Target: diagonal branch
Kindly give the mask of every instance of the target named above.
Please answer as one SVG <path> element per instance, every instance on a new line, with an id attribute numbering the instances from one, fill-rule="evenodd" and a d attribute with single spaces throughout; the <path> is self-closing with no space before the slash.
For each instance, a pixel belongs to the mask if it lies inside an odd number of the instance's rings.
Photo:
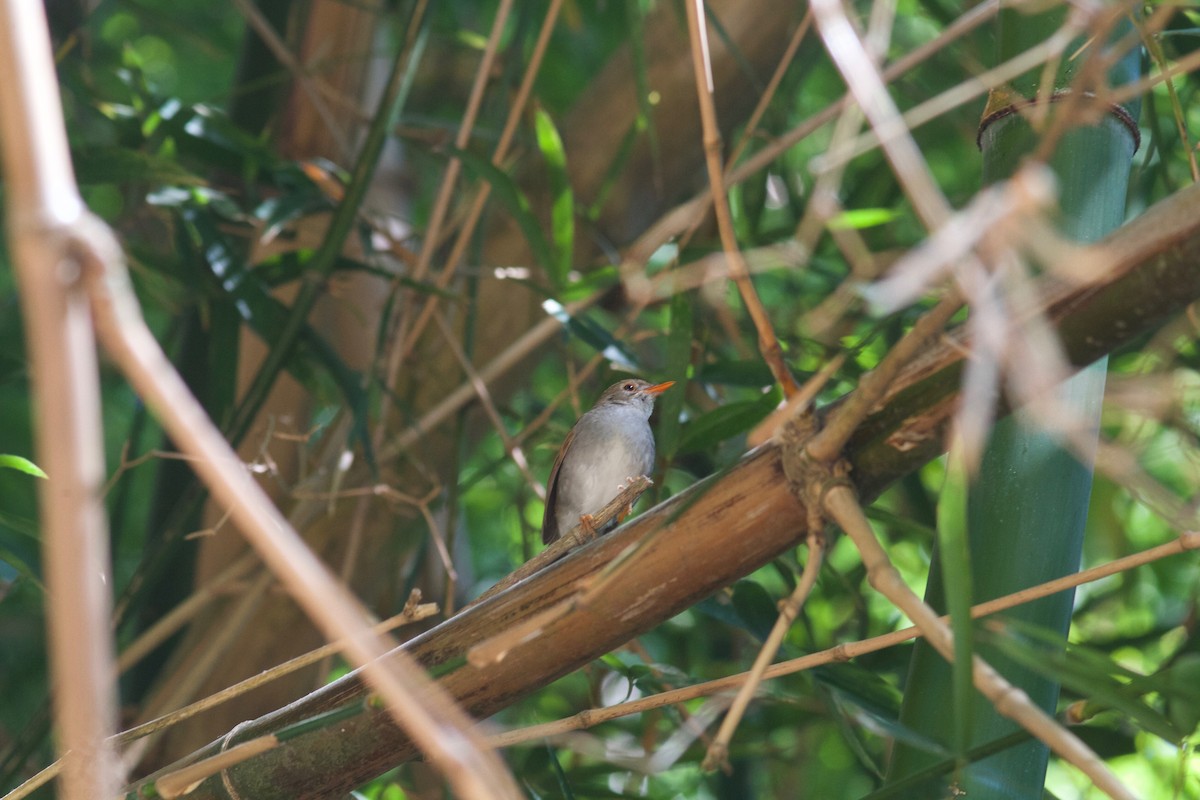
<path id="1" fill-rule="evenodd" d="M 709 60 L 707 25 L 704 17 L 703 0 L 690 0 L 686 3 L 695 78 L 700 107 L 704 149 L 720 238 L 729 263 L 730 272 L 748 313 L 757 329 L 760 353 L 787 398 L 793 395 L 800 389 L 784 359 L 783 351 L 767 313 L 750 278 L 746 264 L 737 243 L 725 188 L 724 167 L 721 156 L 722 139 L 717 122 L 713 93 L 712 67 Z"/>
<path id="2" fill-rule="evenodd" d="M 477 717 L 488 716 L 667 619 L 795 546 L 807 534 L 807 513 L 784 479 L 782 444 L 772 441 L 748 454 L 725 474 L 698 484 L 512 588 L 474 606 L 406 644 L 404 650 L 424 667 L 443 669 L 439 684 Z M 1057 328 L 1068 356 L 1077 368 L 1142 334 L 1200 297 L 1200 221 L 1195 214 L 1200 187 L 1192 187 L 1163 202 L 1089 251 L 1088 257 L 1106 265 L 1096 283 L 1083 287 L 1043 281 L 1038 311 Z M 867 499 L 942 451 L 945 427 L 953 414 L 960 377 L 969 349 L 957 330 L 918 356 L 902 370 L 848 442 L 843 454 L 852 466 L 850 475 L 859 496 Z M 310 790 L 328 796 L 357 785 L 416 754 L 408 737 L 383 714 L 363 714 L 347 720 L 335 733 L 315 732 L 230 771 L 236 777 L 250 767 L 272 778 L 276 792 Z M 500 662 L 478 667 L 464 659 L 471 647 L 578 594 L 580 587 L 649 536 L 652 540 L 615 574 L 614 583 L 585 607 L 549 622 L 540 633 L 539 647 L 518 647 Z M 290 705 L 244 725 L 246 737 L 265 734 L 284 725 L 358 700 L 365 690 L 354 673 Z M 208 781 L 192 793 L 195 800 L 224 796 Z M 332 765 L 314 757 L 329 752 L 354 754 Z M 203 755 L 219 748 L 219 741 L 193 755 Z"/>
<path id="3" fill-rule="evenodd" d="M 472 730 L 468 718 L 407 658 L 380 660 L 392 645 L 389 636 L 372 634 L 363 609 L 344 586 L 338 583 L 287 522 L 252 478 L 170 364 L 143 320 L 114 240 L 102 222 L 89 219 L 87 225 L 76 226 L 74 243 L 83 266 L 99 338 L 183 452 L 193 456 L 196 471 L 275 574 L 330 640 L 345 639 L 345 655 L 360 665 L 393 714 L 465 797 L 520 796 L 508 772 Z"/>
<path id="4" fill-rule="evenodd" d="M 103 498 L 104 464 L 98 368 L 88 306 L 70 240 L 71 228 L 88 215 L 73 175 L 43 5 L 15 0 L 0 5 L 0 108 L 5 186 L 5 213 L 19 286 L 35 401 L 37 459 L 47 476 L 38 488 L 45 570 L 48 639 L 58 745 L 65 766 L 59 794 L 66 800 L 111 796 L 122 781 L 120 765 L 108 737 L 116 723 L 116 694 L 112 668 L 114 648 L 108 621 L 111 610 L 109 540 Z"/>

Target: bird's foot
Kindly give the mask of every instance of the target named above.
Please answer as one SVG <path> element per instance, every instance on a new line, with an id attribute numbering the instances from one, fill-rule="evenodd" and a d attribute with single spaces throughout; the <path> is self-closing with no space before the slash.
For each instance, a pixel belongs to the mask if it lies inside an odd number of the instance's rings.
<path id="1" fill-rule="evenodd" d="M 595 518 L 590 514 L 584 514 L 580 516 L 581 533 L 580 534 L 581 543 L 588 542 L 596 538 L 599 532 L 595 523 Z"/>

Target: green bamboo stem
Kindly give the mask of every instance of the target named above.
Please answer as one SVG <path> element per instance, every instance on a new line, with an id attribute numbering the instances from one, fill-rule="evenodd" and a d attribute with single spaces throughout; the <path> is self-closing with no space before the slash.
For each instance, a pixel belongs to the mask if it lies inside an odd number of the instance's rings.
<path id="1" fill-rule="evenodd" d="M 981 466 L 969 488 L 966 514 L 970 578 L 967 582 L 943 579 L 943 557 L 935 549 L 926 600 L 936 608 L 945 608 L 950 600 L 980 602 L 1062 576 L 1079 568 L 1092 476 L 1091 457 L 1076 455 L 1022 411 L 996 424 Z M 974 800 L 1042 798 L 1049 751 L 1040 741 L 1030 740 L 973 763 L 965 752 L 1012 734 L 1016 728 L 975 691 L 968 710 L 955 709 L 956 719 L 966 720 L 967 738 L 954 737 L 946 702 L 946 688 L 952 682 L 950 666 L 922 642 L 914 652 L 900 720 L 905 725 L 963 755 L 964 768 L 951 779 Z M 1137 136 L 1128 124 L 1139 109 L 1127 107 L 1128 120 L 1117 109 L 1097 124 L 1068 130 L 1055 145 L 1047 162 L 1057 177 L 1060 193 L 1057 223 L 1064 235 L 1086 243 L 1097 240 L 1123 222 L 1130 164 Z M 1067 102 L 1051 103 L 1050 123 L 1037 131 L 1020 112 L 994 118 L 981 134 L 984 185 L 1010 177 L 1043 143 L 1043 133 L 1054 130 L 1053 115 Z M 1103 358 L 1061 385 L 1057 399 L 1093 443 L 1098 427 L 1107 361 Z M 1036 16 L 1000 14 L 1000 60 L 1010 58 L 1059 28 L 1065 15 L 1062 9 Z M 1013 684 L 1023 689 L 1043 709 L 1053 714 L 1058 698 L 1058 684 L 985 649 L 982 654 Z M 1074 593 L 1067 592 L 1016 609 L 1008 616 L 1066 635 L 1070 622 Z M 898 743 L 889 772 L 890 783 L 911 776 L 942 760 L 938 755 Z M 1133 49 L 1108 74 L 1111 84 L 1125 83 L 1138 73 L 1138 53 Z M 1079 89 L 1072 83 L 1085 58 L 1069 60 L 1052 87 L 1056 93 Z M 1032 73 L 1013 83 L 1011 99 L 1037 97 L 1040 73 Z M 974 586 L 970 598 L 947 598 L 947 585 Z M 944 789 L 926 786 L 931 798 Z M 1128 22 L 1116 26 L 1119 33 L 1128 32 Z"/>

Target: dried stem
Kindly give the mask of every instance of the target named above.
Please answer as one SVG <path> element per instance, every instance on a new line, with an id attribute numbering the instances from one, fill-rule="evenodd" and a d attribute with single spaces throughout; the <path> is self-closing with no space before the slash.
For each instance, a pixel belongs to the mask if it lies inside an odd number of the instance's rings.
<path id="1" fill-rule="evenodd" d="M 189 794 L 193 788 L 207 778 L 227 770 L 247 760 L 277 747 L 281 743 L 275 736 L 269 735 L 255 738 L 223 750 L 216 755 L 185 766 L 160 777 L 154 781 L 154 792 L 156 796 L 172 800 Z"/>
<path id="2" fill-rule="evenodd" d="M 72 172 L 44 9 L 41 3 L 7 0 L 0 7 L 0 120 L 5 186 L 5 213 L 20 293 L 35 403 L 37 461 L 48 477 L 38 486 L 56 744 L 65 763 L 59 796 L 67 800 L 114 796 L 122 782 L 118 758 L 108 738 L 116 724 L 108 531 L 103 500 L 104 470 L 99 375 L 87 298 L 71 245 L 72 229 L 89 218 Z"/>
<path id="3" fill-rule="evenodd" d="M 811 9 L 809 9 L 794 33 L 769 82 L 749 118 L 744 129 L 727 160 L 726 173 L 733 168 L 755 134 L 759 123 L 774 97 L 804 38 L 811 28 L 813 19 Z"/>
<path id="4" fill-rule="evenodd" d="M 453 143 L 460 152 L 468 147 L 482 102 L 508 16 L 512 8 L 512 0 L 500 0 L 486 44 L 471 88 L 461 124 Z M 441 238 L 441 229 L 445 221 L 462 167 L 462 161 L 456 156 L 451 156 L 443 175 L 423 237 L 423 243 L 411 277 L 415 280 L 423 280 L 432 263 L 434 255 Z M 387 355 L 386 386 L 394 385 L 406 353 L 404 343 L 409 338 L 407 334 L 406 315 L 402 315 L 388 339 L 390 351 Z M 380 430 L 385 426 L 388 414 L 384 413 L 380 423 Z M 395 284 L 393 291 L 398 290 L 399 284 Z"/>
<path id="5" fill-rule="evenodd" d="M 808 558 L 800 579 L 792 593 L 781 605 L 779 616 L 749 671 L 706 754 L 702 768 L 711 771 L 719 766 L 729 772 L 728 746 L 751 700 L 760 686 L 768 667 L 774 658 L 799 611 L 814 587 L 824 557 L 825 541 L 821 529 L 811 528 L 808 537 Z"/>
<path id="6" fill-rule="evenodd" d="M 120 653 L 116 663 L 118 672 L 125 672 L 177 632 L 202 610 L 228 590 L 230 585 L 247 575 L 259 562 L 253 554 L 246 554 L 207 581 L 176 607 L 157 620 Z"/>
<path id="7" fill-rule="evenodd" d="M 831 105 L 770 142 L 739 165 L 733 166 L 725 181 L 725 186 L 732 186 L 759 172 L 778 158 L 785 151 L 836 117 L 849 102 L 848 98 Z M 646 258 L 673 237 L 680 235 L 707 213 L 713 194 L 711 188 L 665 214 L 661 222 L 651 227 L 628 251 Z M 989 19 L 999 6 L 997 2 L 985 2 L 975 7 L 939 36 L 898 60 L 883 71 L 885 79 L 892 80 Z M 470 382 L 465 382 L 446 395 L 442 402 L 428 412 L 414 425 L 382 449 L 381 459 L 386 459 L 406 450 L 427 431 L 439 425 L 476 396 Z M 561 326 L 552 318 L 544 318 L 478 372 L 485 383 L 492 383 L 511 369 L 530 353 L 560 332 Z M 564 312 L 574 315 L 598 302 L 604 293 L 599 292 L 585 299 L 567 304 Z"/>
<path id="8" fill-rule="evenodd" d="M 291 659 L 206 697 L 199 701 L 117 734 L 109 740 L 114 744 L 133 742 L 147 735 L 170 727 L 282 677 L 340 652 L 343 646 L 343 642 L 333 642 Z M 376 625 L 373 630 L 383 632 L 436 615 L 439 609 L 435 603 L 419 604 L 419 593 L 415 589 L 413 595 L 400 613 Z M 57 760 L 10 793 L 4 796 L 4 800 L 21 800 L 61 773 L 62 760 Z"/>
<path id="9" fill-rule="evenodd" d="M 254 621 L 258 607 L 274 583 L 271 573 L 263 569 L 241 597 L 239 602 L 231 612 L 222 615 L 221 624 L 206 629 L 204 637 L 193 645 L 186 657 L 179 659 L 173 675 L 165 676 L 158 689 L 141 707 L 139 719 L 144 720 L 183 706 L 194 698 L 217 665 L 235 646 L 249 625 Z M 126 768 L 132 772 L 158 738 L 156 731 L 152 731 L 132 744 L 121 755 Z"/>
<path id="10" fill-rule="evenodd" d="M 806 447 L 810 457 L 819 462 L 825 462 L 833 459 L 853 434 L 858 426 L 887 391 L 892 381 L 902 368 L 930 338 L 942 331 L 947 322 L 962 305 L 961 297 L 955 292 L 945 297 L 932 309 L 920 318 L 914 325 L 888 353 L 878 366 L 862 379 L 857 389 L 835 413 L 823 429 L 813 436 Z"/>
<path id="11" fill-rule="evenodd" d="M 822 39 L 833 61 L 883 145 L 884 151 L 896 176 L 918 215 L 930 230 L 938 228 L 951 211 L 888 92 L 885 82 L 838 0 L 814 0 L 811 4 Z"/>
<path id="12" fill-rule="evenodd" d="M 400 650 L 384 661 L 381 657 L 395 646 L 388 637 L 371 633 L 364 610 L 343 585 L 336 581 L 255 483 L 184 384 L 144 323 L 110 232 L 96 219 L 75 233 L 74 243 L 83 262 L 96 326 L 103 344 L 182 450 L 197 458 L 193 465 L 218 502 L 229 510 L 232 518 L 280 580 L 330 640 L 346 639 L 345 655 L 358 666 L 387 703 L 390 712 L 464 797 L 521 796 L 507 771 L 470 726 L 469 718 Z"/>
<path id="13" fill-rule="evenodd" d="M 295 56 L 252 0 L 233 0 L 234 4 L 245 19 L 248 25 L 259 37 L 271 52 L 275 59 L 288 70 L 293 81 L 300 86 L 328 131 L 342 157 L 349 157 L 352 151 L 346 132 L 338 123 L 338 119 L 325 100 L 326 94 L 333 94 L 328 85 L 311 75 Z"/>
<path id="14" fill-rule="evenodd" d="M 704 18 L 703 0 L 690 0 L 686 3 L 694 74 L 696 81 L 709 181 L 722 246 L 729 260 L 730 273 L 757 331 L 760 352 L 786 397 L 791 397 L 799 388 L 784 360 L 782 348 L 751 280 L 738 246 L 726 194 L 721 148 L 722 141 L 717 122 L 713 94 L 713 84 L 708 53 L 707 25 Z"/>
<path id="15" fill-rule="evenodd" d="M 434 318 L 448 347 L 477 393 L 478 399 L 494 429 L 501 440 L 506 452 L 521 473 L 530 488 L 538 498 L 544 501 L 546 497 L 545 490 L 541 483 L 532 473 L 522 447 L 516 443 L 506 428 L 487 387 L 463 350 L 452 328 L 442 314 L 435 314 Z"/>
<path id="16" fill-rule="evenodd" d="M 524 112 L 564 0 L 551 0 L 530 56 L 529 62 L 510 108 L 509 113 L 492 157 L 492 165 L 500 167 L 507 157 L 513 139 Z M 442 270 L 435 279 L 435 284 L 440 288 L 446 288 L 454 275 L 481 218 L 492 188 L 490 183 L 482 182 Z M 409 355 L 437 307 L 440 298 L 435 294 L 430 294 L 413 328 L 405 334 L 404 341 L 398 344 L 402 359 Z"/>

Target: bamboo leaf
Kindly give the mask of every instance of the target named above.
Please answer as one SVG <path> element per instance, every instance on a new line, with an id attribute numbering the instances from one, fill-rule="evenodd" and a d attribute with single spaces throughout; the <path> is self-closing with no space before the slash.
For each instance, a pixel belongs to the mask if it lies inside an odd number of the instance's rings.
<path id="1" fill-rule="evenodd" d="M 967 491 L 969 480 L 969 470 L 964 458 L 962 446 L 952 447 L 948 459 L 946 480 L 937 509 L 937 538 L 941 562 L 941 576 L 954 639 L 954 661 L 951 667 L 953 696 L 952 715 L 954 720 L 955 752 L 961 754 L 970 748 L 971 720 L 974 686 L 972 667 L 973 651 L 972 620 L 970 610 L 972 603 L 972 569 L 968 536 Z"/>
<path id="2" fill-rule="evenodd" d="M 685 390 L 691 369 L 691 350 L 692 346 L 694 293 L 680 292 L 671 297 L 670 318 L 666 347 L 667 378 L 676 381 L 676 390 L 668 393 L 658 401 L 660 407 L 658 429 L 659 451 L 669 460 L 674 454 L 678 445 L 681 428 L 680 418 L 686 394 Z"/>
<path id="3" fill-rule="evenodd" d="M 777 387 L 754 400 L 729 403 L 705 414 L 684 427 L 678 453 L 688 453 L 704 450 L 732 437 L 746 432 L 763 419 L 779 404 L 781 394 Z"/>
<path id="4" fill-rule="evenodd" d="M 566 168 L 566 156 L 562 140 L 550 116 L 540 108 L 535 111 L 535 127 L 537 142 L 547 168 L 552 198 L 551 211 L 551 233 L 554 245 L 554 258 L 552 262 L 555 268 L 550 275 L 555 288 L 562 288 L 566 283 L 572 267 L 574 247 L 574 199 Z"/>
<path id="5" fill-rule="evenodd" d="M 121 147 L 92 147 L 72 151 L 72 160 L 78 181 L 81 185 L 142 183 L 184 185 L 203 185 L 205 180 L 179 163 L 178 159 Z"/>
<path id="6" fill-rule="evenodd" d="M 889 223 L 900 217 L 900 213 L 896 210 L 883 208 L 864 208 L 844 211 L 833 217 L 828 224 L 832 230 L 860 230 Z"/>
<path id="7" fill-rule="evenodd" d="M 552 250 L 543 233 L 540 225 L 525 194 L 519 189 L 511 177 L 496 167 L 491 161 L 472 152 L 447 145 L 446 150 L 461 160 L 467 170 L 490 185 L 494 195 L 509 212 L 523 233 L 537 263 L 553 281 L 556 274 L 556 261 Z"/>
<path id="8" fill-rule="evenodd" d="M 31 461 L 23 457 L 10 454 L 0 454 L 0 468 L 11 469 L 33 476 L 45 479 L 47 476 L 44 471 Z"/>

